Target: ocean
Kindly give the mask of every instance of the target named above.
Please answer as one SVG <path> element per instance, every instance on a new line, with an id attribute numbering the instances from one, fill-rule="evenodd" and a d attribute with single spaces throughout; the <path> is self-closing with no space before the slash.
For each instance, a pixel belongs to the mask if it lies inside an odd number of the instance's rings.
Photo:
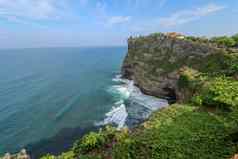
<path id="1" fill-rule="evenodd" d="M 95 130 L 106 124 L 114 124 L 119 129 L 126 126 L 131 127 L 139 123 L 148 117 L 151 112 L 167 105 L 167 101 L 144 95 L 140 90 L 133 85 L 133 81 L 129 81 L 121 78 L 120 73 L 122 63 L 127 51 L 127 47 L 94 47 L 88 48 L 50 48 L 28 49 L 18 49 L 0 50 L 0 155 L 9 152 L 16 152 L 23 148 L 27 148 L 33 156 L 38 156 L 45 153 L 52 153 L 56 154 L 66 150 L 72 146 L 73 141 L 81 136 L 88 131 Z"/>

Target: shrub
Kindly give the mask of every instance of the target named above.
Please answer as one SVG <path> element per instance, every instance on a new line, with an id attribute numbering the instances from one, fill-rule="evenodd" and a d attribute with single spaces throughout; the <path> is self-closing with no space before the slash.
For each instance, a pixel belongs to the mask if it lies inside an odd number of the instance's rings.
<path id="1" fill-rule="evenodd" d="M 63 153 L 59 156 L 54 156 L 50 154 L 44 155 L 46 156 L 41 157 L 41 159 L 74 159 L 74 156 L 73 151 L 69 151 L 65 153 Z"/>
<path id="2" fill-rule="evenodd" d="M 217 70 L 219 71 L 227 76 L 232 76 L 237 73 L 238 73 L 238 54 L 234 53 L 236 54 L 232 53 L 234 54 L 224 54 L 219 58 L 223 61 L 221 61 L 221 66 L 223 66 L 219 69 Z"/>
<path id="3" fill-rule="evenodd" d="M 236 107 L 238 107 L 238 81 L 233 80 L 229 78 L 223 77 L 218 77 L 216 78 L 211 80 L 205 84 L 199 93 L 195 98 L 196 99 L 198 99 L 194 101 L 200 101 L 198 102 L 194 102 L 197 104 L 203 104 L 205 105 L 218 107 L 231 110 L 232 109 Z"/>
<path id="4" fill-rule="evenodd" d="M 206 37 L 200 37 L 190 36 L 186 36 L 185 39 L 193 42 L 205 43 L 209 43 L 209 39 Z"/>
<path id="5" fill-rule="evenodd" d="M 56 159 L 56 157 L 52 155 L 48 154 L 40 158 L 43 159 Z"/>
<path id="6" fill-rule="evenodd" d="M 151 36 L 153 36 L 157 37 L 158 35 L 158 37 L 162 35 L 163 35 L 163 33 L 157 32 L 156 33 L 152 33 Z"/>
<path id="7" fill-rule="evenodd" d="M 180 72 L 180 77 L 178 81 L 178 84 L 179 88 L 189 88 L 193 87 L 193 83 L 194 83 L 199 74 L 196 70 L 186 67 L 185 67 L 181 69 Z"/>
<path id="8" fill-rule="evenodd" d="M 87 155 L 83 155 L 79 157 L 81 158 L 79 159 L 104 159 L 100 156 L 93 156 Z"/>
<path id="9" fill-rule="evenodd" d="M 80 154 L 84 154 L 89 152 L 95 149 L 99 148 L 105 143 L 105 139 L 103 135 L 100 133 L 99 133 L 92 132 L 87 135 L 85 135 L 82 139 L 78 141 L 74 144 L 73 151 L 76 156 L 79 156 Z"/>
<path id="10" fill-rule="evenodd" d="M 115 136 L 117 132 L 117 129 L 114 127 L 110 125 L 107 125 L 105 128 L 100 131 L 100 132 L 104 137 L 106 140 L 106 142 L 111 142 L 111 141 Z"/>
<path id="11" fill-rule="evenodd" d="M 238 59 L 236 63 L 234 63 L 236 62 L 232 63 L 231 68 L 231 70 L 233 73 L 234 74 L 238 73 Z"/>
<path id="12" fill-rule="evenodd" d="M 237 45 L 238 43 L 238 34 L 234 34 L 236 35 L 232 36 L 232 38 L 236 43 Z"/>
<path id="13" fill-rule="evenodd" d="M 223 37 L 216 37 L 212 38 L 212 42 L 216 43 L 221 46 L 232 47 L 234 47 L 236 44 L 236 42 L 233 38 L 225 36 L 221 36 Z"/>
<path id="14" fill-rule="evenodd" d="M 190 36 L 186 36 L 185 39 L 191 41 L 195 42 L 199 40 L 199 38 L 198 37 Z"/>
<path id="15" fill-rule="evenodd" d="M 229 75 L 233 75 L 238 73 L 238 55 L 236 54 L 229 54 L 225 56 L 224 61 L 228 71 L 227 71 Z"/>
<path id="16" fill-rule="evenodd" d="M 234 53 L 233 54 L 225 52 L 218 52 L 220 53 L 208 55 L 204 60 L 205 61 L 201 61 L 200 66 L 198 67 L 200 67 L 199 71 L 205 73 L 206 73 L 211 76 L 219 76 L 221 75 L 232 76 L 236 73 L 238 73 L 238 54 Z"/>
<path id="17" fill-rule="evenodd" d="M 124 140 L 117 143 L 113 148 L 113 159 L 137 159 L 141 158 L 139 148 L 140 150 L 140 144 L 136 142 L 137 141 L 132 138 L 128 138 Z"/>
<path id="18" fill-rule="evenodd" d="M 192 97 L 191 102 L 196 105 L 201 106 L 202 106 L 203 102 L 203 100 L 201 96 L 199 95 Z"/>
<path id="19" fill-rule="evenodd" d="M 68 151 L 70 152 L 62 153 L 59 157 L 58 155 L 57 159 L 74 159 L 74 155 L 73 151 Z"/>
<path id="20" fill-rule="evenodd" d="M 114 146 L 113 151 L 113 159 L 169 159 L 173 158 L 180 159 L 211 159 L 215 158 L 226 159 L 230 157 L 235 151 L 231 141 L 225 139 L 228 132 L 222 119 L 219 117 L 206 112 L 195 111 L 197 108 L 186 105 L 174 105 L 153 114 L 149 120 L 145 124 L 149 126 L 139 128 L 125 140 L 120 142 Z"/>
<path id="21" fill-rule="evenodd" d="M 122 129 L 121 131 L 116 134 L 115 138 L 117 142 L 120 142 L 126 140 L 129 136 L 129 129 L 127 128 Z"/>

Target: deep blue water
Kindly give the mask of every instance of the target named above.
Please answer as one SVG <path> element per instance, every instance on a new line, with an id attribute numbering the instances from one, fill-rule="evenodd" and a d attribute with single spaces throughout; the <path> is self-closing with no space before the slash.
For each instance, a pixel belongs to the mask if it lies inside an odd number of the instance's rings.
<path id="1" fill-rule="evenodd" d="M 44 139 L 52 137 L 65 128 L 78 128 L 85 129 L 104 119 L 106 113 L 111 110 L 115 100 L 107 90 L 113 83 L 112 79 L 120 72 L 121 65 L 126 52 L 126 47 L 111 47 L 106 48 L 58 48 L 36 49 L 0 50 L 0 154 L 8 151 L 13 152 L 18 150 L 29 144 L 39 142 Z"/>

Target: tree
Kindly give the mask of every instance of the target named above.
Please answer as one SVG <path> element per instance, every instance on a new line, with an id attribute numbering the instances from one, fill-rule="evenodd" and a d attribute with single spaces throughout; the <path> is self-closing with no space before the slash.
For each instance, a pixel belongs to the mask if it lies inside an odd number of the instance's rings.
<path id="1" fill-rule="evenodd" d="M 234 34 L 236 35 L 232 36 L 232 38 L 236 43 L 237 46 L 238 44 L 238 34 Z"/>
<path id="2" fill-rule="evenodd" d="M 211 40 L 219 45 L 229 47 L 234 47 L 236 45 L 236 41 L 232 38 L 225 36 L 221 36 L 223 37 L 216 37 Z"/>

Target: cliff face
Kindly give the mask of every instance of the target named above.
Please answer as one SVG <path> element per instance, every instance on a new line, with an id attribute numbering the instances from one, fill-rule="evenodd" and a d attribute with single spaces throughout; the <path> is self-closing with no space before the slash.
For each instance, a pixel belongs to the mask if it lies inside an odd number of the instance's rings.
<path id="1" fill-rule="evenodd" d="M 162 34 L 156 34 L 145 37 L 129 38 L 128 43 L 128 53 L 124 61 L 122 69 L 122 73 L 123 77 L 129 79 L 134 80 L 135 84 L 145 93 L 151 95 L 164 98 L 168 98 L 171 100 L 175 100 L 179 98 L 179 94 L 177 84 L 180 74 L 180 69 L 186 66 L 200 71 L 213 71 L 214 67 L 218 68 L 221 67 L 219 63 L 219 55 L 220 53 L 224 54 L 225 50 L 217 47 L 211 43 L 190 40 L 185 37 L 181 36 L 173 36 Z M 211 64 L 210 59 L 213 59 L 214 63 Z"/>

